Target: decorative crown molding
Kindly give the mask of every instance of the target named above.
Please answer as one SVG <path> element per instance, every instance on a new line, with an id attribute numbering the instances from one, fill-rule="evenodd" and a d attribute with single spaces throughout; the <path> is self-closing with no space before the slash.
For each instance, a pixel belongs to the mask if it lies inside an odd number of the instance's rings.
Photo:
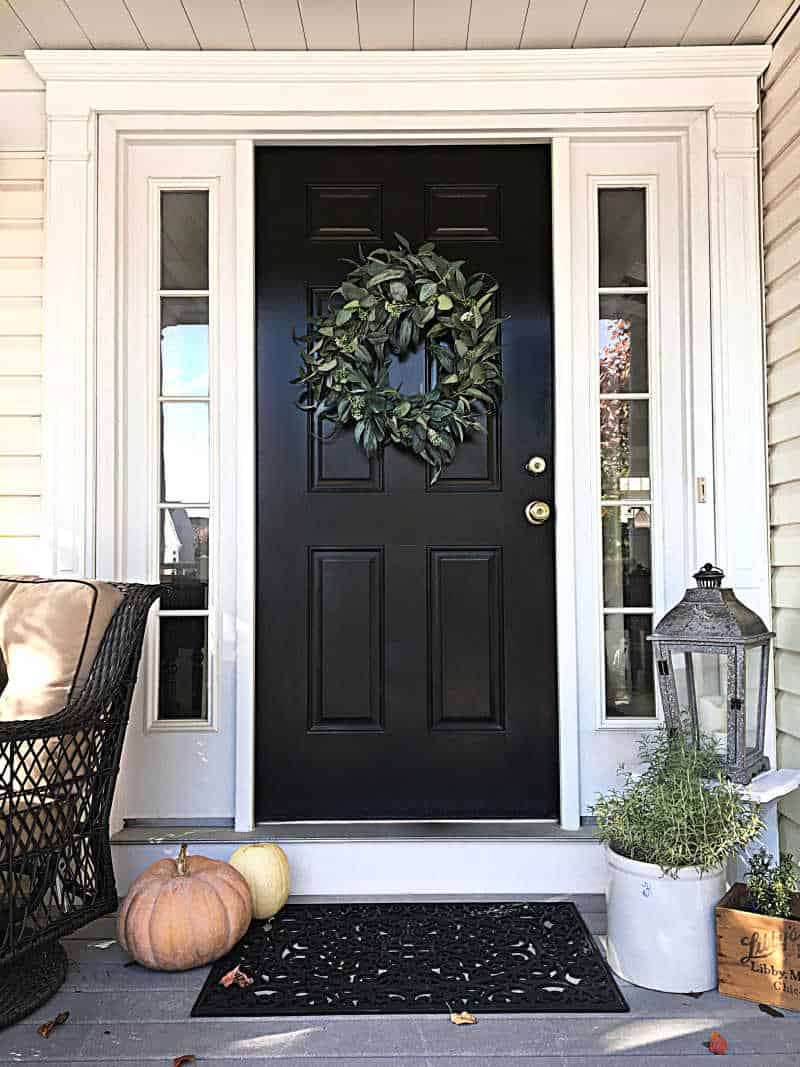
<path id="1" fill-rule="evenodd" d="M 771 55 L 770 45 L 744 46 L 528 50 L 283 52 L 28 50 L 24 56 L 45 82 L 205 82 L 311 83 L 330 82 L 367 83 L 396 82 L 482 82 L 662 78 L 735 77 L 756 78 L 765 70 Z"/>

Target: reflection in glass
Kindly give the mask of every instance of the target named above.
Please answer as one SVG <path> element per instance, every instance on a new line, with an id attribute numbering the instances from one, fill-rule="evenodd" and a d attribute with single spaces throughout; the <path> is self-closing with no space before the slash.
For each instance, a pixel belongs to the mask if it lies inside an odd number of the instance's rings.
<path id="1" fill-rule="evenodd" d="M 606 607 L 646 607 L 651 605 L 651 540 L 650 536 L 651 516 L 649 507 L 620 505 L 603 507 L 602 512 L 603 566 L 604 582 L 604 603 Z"/>
<path id="2" fill-rule="evenodd" d="M 161 300 L 161 394 L 167 396 L 207 396 L 209 389 L 209 361 L 208 298 L 169 297 Z"/>
<path id="3" fill-rule="evenodd" d="M 756 748 L 760 682 L 762 671 L 768 671 L 769 655 L 769 647 L 749 647 L 745 651 L 745 725 L 746 743 L 749 748 Z"/>
<path id="4" fill-rule="evenodd" d="M 161 404 L 162 426 L 162 471 L 161 500 L 166 501 L 180 501 L 206 504 L 209 500 L 209 419 L 207 402 L 190 402 L 167 401 Z"/>
<path id="5" fill-rule="evenodd" d="M 647 315 L 647 297 L 643 295 L 615 295 L 600 295 L 599 308 L 599 335 L 600 393 L 648 392 Z"/>
<path id="6" fill-rule="evenodd" d="M 162 617 L 160 618 L 159 661 L 159 688 L 158 719 L 163 720 L 208 720 L 207 669 L 207 619 L 203 617 Z"/>
<path id="7" fill-rule="evenodd" d="M 169 290 L 189 289 L 194 290 L 208 289 L 209 284 L 209 226 L 208 191 L 161 191 L 161 288 Z"/>
<path id="8" fill-rule="evenodd" d="M 653 678 L 652 650 L 647 638 L 651 632 L 652 618 L 649 614 L 609 614 L 604 616 L 606 668 L 606 716 L 610 718 L 633 717 L 654 717 L 656 712 Z"/>
<path id="9" fill-rule="evenodd" d="M 649 469 L 649 416 L 647 400 L 600 400 L 601 496 L 606 499 L 614 499 L 622 497 L 647 498 L 650 492 Z"/>
<path id="10" fill-rule="evenodd" d="M 173 588 L 168 604 L 169 609 L 205 609 L 208 604 L 209 530 L 209 509 L 174 507 L 162 509 L 160 573 L 160 582 Z"/>
<path id="11" fill-rule="evenodd" d="M 680 709 L 688 712 L 689 704 L 686 659 L 690 657 L 697 703 L 698 722 L 701 732 L 712 735 L 716 741 L 720 754 L 724 756 L 727 750 L 728 694 L 728 655 L 724 653 L 695 653 L 685 655 L 673 654 L 671 659 Z M 746 693 L 745 708 L 754 712 L 745 716 L 745 735 L 748 749 L 756 746 L 758 693 L 762 663 L 762 647 L 747 649 L 745 653 L 745 679 Z"/>
<path id="12" fill-rule="evenodd" d="M 683 655 L 677 653 L 670 656 L 680 711 L 688 714 L 690 706 L 690 689 L 687 665 L 690 660 L 700 731 L 715 737 L 719 751 L 723 756 L 727 748 L 727 710 L 726 706 L 727 664 L 727 654 L 688 653 Z"/>
<path id="13" fill-rule="evenodd" d="M 599 283 L 601 287 L 638 287 L 647 285 L 646 204 L 644 188 L 603 188 L 598 191 L 599 247 Z"/>

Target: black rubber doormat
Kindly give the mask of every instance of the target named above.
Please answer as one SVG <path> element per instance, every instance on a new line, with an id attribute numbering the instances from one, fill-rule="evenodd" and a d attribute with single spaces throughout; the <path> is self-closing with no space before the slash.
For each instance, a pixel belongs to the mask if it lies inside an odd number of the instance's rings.
<path id="1" fill-rule="evenodd" d="M 254 922 L 242 940 L 212 968 L 191 1014 L 205 1017 L 442 1013 L 465 1010 L 475 1013 L 600 1013 L 629 1011 L 627 1005 L 574 904 L 570 902 L 487 903 L 402 903 L 288 904 L 274 920 Z M 220 979 L 237 966 L 253 984 L 220 985 Z"/>

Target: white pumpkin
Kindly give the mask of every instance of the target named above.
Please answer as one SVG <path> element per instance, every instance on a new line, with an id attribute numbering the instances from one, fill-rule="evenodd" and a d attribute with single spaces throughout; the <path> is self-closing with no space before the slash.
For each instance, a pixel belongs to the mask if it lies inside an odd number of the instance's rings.
<path id="1" fill-rule="evenodd" d="M 282 909 L 288 899 L 290 887 L 290 875 L 288 859 L 279 845 L 268 843 L 254 843 L 241 846 L 231 856 L 229 862 L 244 878 L 250 888 L 254 916 L 258 919 L 270 918 Z"/>

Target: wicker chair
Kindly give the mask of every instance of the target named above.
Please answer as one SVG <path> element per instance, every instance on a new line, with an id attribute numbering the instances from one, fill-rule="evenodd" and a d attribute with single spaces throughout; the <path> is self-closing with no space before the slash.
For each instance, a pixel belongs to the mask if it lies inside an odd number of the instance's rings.
<path id="1" fill-rule="evenodd" d="M 162 592 L 158 585 L 119 584 L 123 597 L 103 638 L 84 690 L 55 715 L 41 719 L 0 723 L 0 1027 L 10 1025 L 36 1009 L 56 992 L 66 977 L 67 959 L 58 939 L 117 908 L 117 899 L 109 837 L 109 816 L 141 653 L 149 608 Z"/>

